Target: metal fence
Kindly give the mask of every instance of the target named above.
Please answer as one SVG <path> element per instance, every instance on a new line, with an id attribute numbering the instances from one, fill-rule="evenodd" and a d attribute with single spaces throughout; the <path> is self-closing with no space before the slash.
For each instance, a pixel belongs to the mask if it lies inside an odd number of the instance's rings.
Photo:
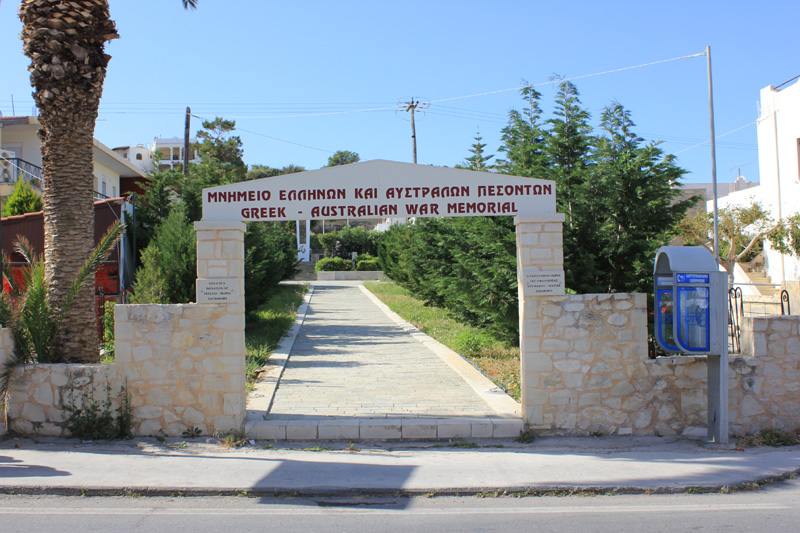
<path id="1" fill-rule="evenodd" d="M 744 300 L 740 286 L 729 289 L 729 351 L 732 353 L 741 353 L 740 335 L 740 322 L 743 317 L 785 315 L 791 314 L 789 293 L 785 290 L 781 290 L 779 301 L 775 302 L 754 301 L 748 302 Z"/>

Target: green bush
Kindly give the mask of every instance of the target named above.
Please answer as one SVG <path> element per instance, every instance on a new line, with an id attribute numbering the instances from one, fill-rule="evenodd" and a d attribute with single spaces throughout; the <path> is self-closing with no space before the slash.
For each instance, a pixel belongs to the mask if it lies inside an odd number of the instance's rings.
<path id="1" fill-rule="evenodd" d="M 323 258 L 316 263 L 315 270 L 316 272 L 325 271 L 352 271 L 352 261 L 337 257 L 332 258 Z"/>
<path id="2" fill-rule="evenodd" d="M 4 217 L 20 215 L 27 213 L 42 211 L 43 206 L 42 201 L 40 197 L 33 189 L 29 181 L 20 178 L 16 183 L 10 196 L 3 202 L 2 215 Z"/>
<path id="3" fill-rule="evenodd" d="M 158 226 L 147 248 L 142 252 L 141 265 L 136 273 L 136 280 L 133 287 L 134 295 L 131 300 L 132 303 L 186 303 L 195 299 L 196 268 L 196 238 L 192 223 L 187 219 L 184 204 L 176 204 L 171 210 L 165 221 Z"/>
<path id="4" fill-rule="evenodd" d="M 310 243 L 310 249 L 313 250 L 322 250 L 325 248 L 324 247 L 321 242 L 318 234 L 311 234 Z"/>
<path id="5" fill-rule="evenodd" d="M 514 226 L 510 217 L 477 217 L 473 218 L 431 219 L 418 220 L 416 225 L 393 226 L 378 243 L 379 266 L 387 276 L 427 303 L 449 309 L 460 319 L 470 324 L 485 328 L 504 341 L 514 343 L 518 342 L 518 304 L 516 266 L 516 242 Z"/>
<path id="6" fill-rule="evenodd" d="M 382 236 L 382 232 L 372 231 L 367 231 L 362 226 L 352 227 L 347 226 L 336 232 L 336 242 L 329 255 L 331 257 L 339 257 L 347 259 L 351 258 L 353 252 L 359 254 L 367 254 L 373 256 L 377 255 L 378 244 Z"/>
<path id="7" fill-rule="evenodd" d="M 265 302 L 278 285 L 280 281 L 291 277 L 296 273 L 298 261 L 297 257 L 296 242 L 293 236 L 284 225 L 256 222 L 247 224 L 247 229 L 244 237 L 245 253 L 245 308 L 247 312 L 253 311 Z"/>
<path id="8" fill-rule="evenodd" d="M 357 259 L 356 270 L 359 271 L 380 271 L 379 263 L 377 258 L 370 258 L 368 259 Z"/>
<path id="9" fill-rule="evenodd" d="M 115 335 L 114 331 L 115 319 L 115 313 L 114 308 L 116 304 L 112 301 L 107 301 L 104 305 L 102 318 L 103 332 L 102 347 L 104 348 L 105 352 L 104 360 L 109 363 L 113 362 L 115 355 Z"/>
<path id="10" fill-rule="evenodd" d="M 337 240 L 337 236 L 336 232 L 332 232 L 328 233 L 322 234 L 318 236 L 320 244 L 324 251 L 326 257 L 330 257 L 334 247 L 335 247 Z"/>

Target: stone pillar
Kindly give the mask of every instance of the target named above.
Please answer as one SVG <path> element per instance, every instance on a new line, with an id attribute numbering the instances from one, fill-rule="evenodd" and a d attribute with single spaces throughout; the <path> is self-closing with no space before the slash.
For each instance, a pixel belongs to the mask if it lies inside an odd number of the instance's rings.
<path id="1" fill-rule="evenodd" d="M 215 374 L 211 377 L 224 384 L 223 403 L 223 415 L 216 417 L 214 424 L 216 431 L 243 430 L 246 412 L 245 407 L 246 389 L 243 385 L 245 368 L 244 311 L 244 240 L 245 224 L 241 222 L 212 222 L 200 221 L 194 223 L 197 239 L 197 304 L 214 304 L 226 307 L 226 312 L 210 326 L 222 329 L 222 353 L 217 361 L 209 361 L 205 366 Z"/>
<path id="2" fill-rule="evenodd" d="M 539 389 L 540 372 L 552 370 L 551 354 L 542 351 L 540 344 L 543 330 L 543 321 L 537 307 L 547 304 L 550 299 L 564 295 L 563 243 L 563 230 L 564 214 L 519 215 L 515 218 L 516 232 L 519 297 L 521 384 L 521 400 L 523 417 L 530 426 L 540 426 L 544 423 L 542 406 L 546 403 L 547 392 Z"/>

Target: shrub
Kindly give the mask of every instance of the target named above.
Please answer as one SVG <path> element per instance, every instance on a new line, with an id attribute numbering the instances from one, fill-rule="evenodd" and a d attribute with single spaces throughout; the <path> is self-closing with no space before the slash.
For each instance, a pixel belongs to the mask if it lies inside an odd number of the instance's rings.
<path id="1" fill-rule="evenodd" d="M 360 256 L 357 258 L 356 271 L 379 271 L 380 267 L 377 258 L 371 257 L 366 258 L 368 259 L 361 259 Z"/>
<path id="2" fill-rule="evenodd" d="M 335 247 L 337 240 L 337 236 L 336 232 L 332 232 L 319 235 L 318 240 L 324 251 L 326 257 L 330 257 L 334 247 Z"/>
<path id="3" fill-rule="evenodd" d="M 360 254 L 368 254 L 373 256 L 377 255 L 377 249 L 382 233 L 375 231 L 368 231 L 361 227 L 351 227 L 347 226 L 336 232 L 336 242 L 329 256 L 350 259 L 353 252 Z"/>
<path id="4" fill-rule="evenodd" d="M 12 216 L 41 211 L 43 207 L 42 201 L 40 197 L 33 189 L 30 183 L 24 179 L 19 179 L 16 183 L 10 196 L 3 202 L 2 215 L 4 217 Z"/>
<path id="5" fill-rule="evenodd" d="M 337 257 L 332 258 L 323 258 L 316 263 L 315 270 L 316 272 L 325 271 L 352 271 L 352 261 Z"/>
<path id="6" fill-rule="evenodd" d="M 264 303 L 277 286 L 281 280 L 292 277 L 296 273 L 298 263 L 296 246 L 296 242 L 293 236 L 284 225 L 257 222 L 247 224 L 247 229 L 244 237 L 245 253 L 245 310 L 249 312 L 254 310 Z"/>
<path id="7" fill-rule="evenodd" d="M 518 342 L 518 320 L 516 262 L 516 241 L 513 223 L 510 217 L 474 217 L 476 218 L 430 219 L 419 220 L 415 225 L 393 226 L 379 242 L 378 249 L 380 267 L 387 276 L 427 303 L 447 308 L 463 321 L 486 329 L 507 342 Z"/>
<path id="8" fill-rule="evenodd" d="M 102 346 L 105 351 L 105 355 L 104 359 L 109 362 L 113 362 L 115 354 L 115 335 L 114 330 L 115 320 L 115 316 L 114 312 L 115 302 L 111 301 L 107 301 L 104 305 L 103 314 L 101 319 L 103 326 L 103 333 Z"/>
<path id="9" fill-rule="evenodd" d="M 325 248 L 324 247 L 321 242 L 318 234 L 311 234 L 310 243 L 310 249 L 313 250 L 322 250 Z"/>
<path id="10" fill-rule="evenodd" d="M 11 329 L 14 345 L 12 356 L 0 368 L 0 404 L 6 398 L 11 377 L 16 367 L 29 362 L 48 363 L 59 363 L 64 361 L 66 355 L 58 350 L 56 341 L 66 314 L 83 286 L 90 280 L 98 267 L 107 257 L 120 238 L 125 227 L 118 222 L 113 224 L 105 235 L 86 260 L 68 290 L 59 307 L 51 307 L 47 294 L 49 287 L 45 277 L 45 267 L 43 259 L 35 256 L 29 242 L 23 238 L 18 238 L 15 245 L 16 250 L 28 261 L 29 267 L 25 272 L 22 286 L 16 286 L 9 271 L 3 272 L 3 276 L 11 285 L 12 294 L 0 294 L 0 323 Z"/>
<path id="11" fill-rule="evenodd" d="M 142 253 L 140 268 L 137 270 L 132 303 L 186 303 L 195 299 L 196 268 L 196 235 L 191 223 L 186 216 L 185 206 L 179 203 L 174 206 L 165 220 L 157 228 L 148 246 Z"/>

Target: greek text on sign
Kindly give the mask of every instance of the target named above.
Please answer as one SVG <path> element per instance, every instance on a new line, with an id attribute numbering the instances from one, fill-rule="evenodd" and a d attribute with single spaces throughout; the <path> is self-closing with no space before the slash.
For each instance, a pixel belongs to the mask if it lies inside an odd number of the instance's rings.
<path id="1" fill-rule="evenodd" d="M 203 221 L 259 221 L 424 217 L 485 216 L 555 213 L 555 185 L 552 181 L 449 168 L 376 160 L 208 188 L 203 190 Z"/>
<path id="2" fill-rule="evenodd" d="M 524 268 L 523 272 L 524 294 L 533 296 L 556 295 L 564 295 L 565 291 L 564 270 L 554 271 L 542 271 Z"/>
<path id="3" fill-rule="evenodd" d="M 240 302 L 241 296 L 239 288 L 239 280 L 232 278 L 199 278 L 196 283 L 197 295 L 197 303 L 236 303 Z"/>

